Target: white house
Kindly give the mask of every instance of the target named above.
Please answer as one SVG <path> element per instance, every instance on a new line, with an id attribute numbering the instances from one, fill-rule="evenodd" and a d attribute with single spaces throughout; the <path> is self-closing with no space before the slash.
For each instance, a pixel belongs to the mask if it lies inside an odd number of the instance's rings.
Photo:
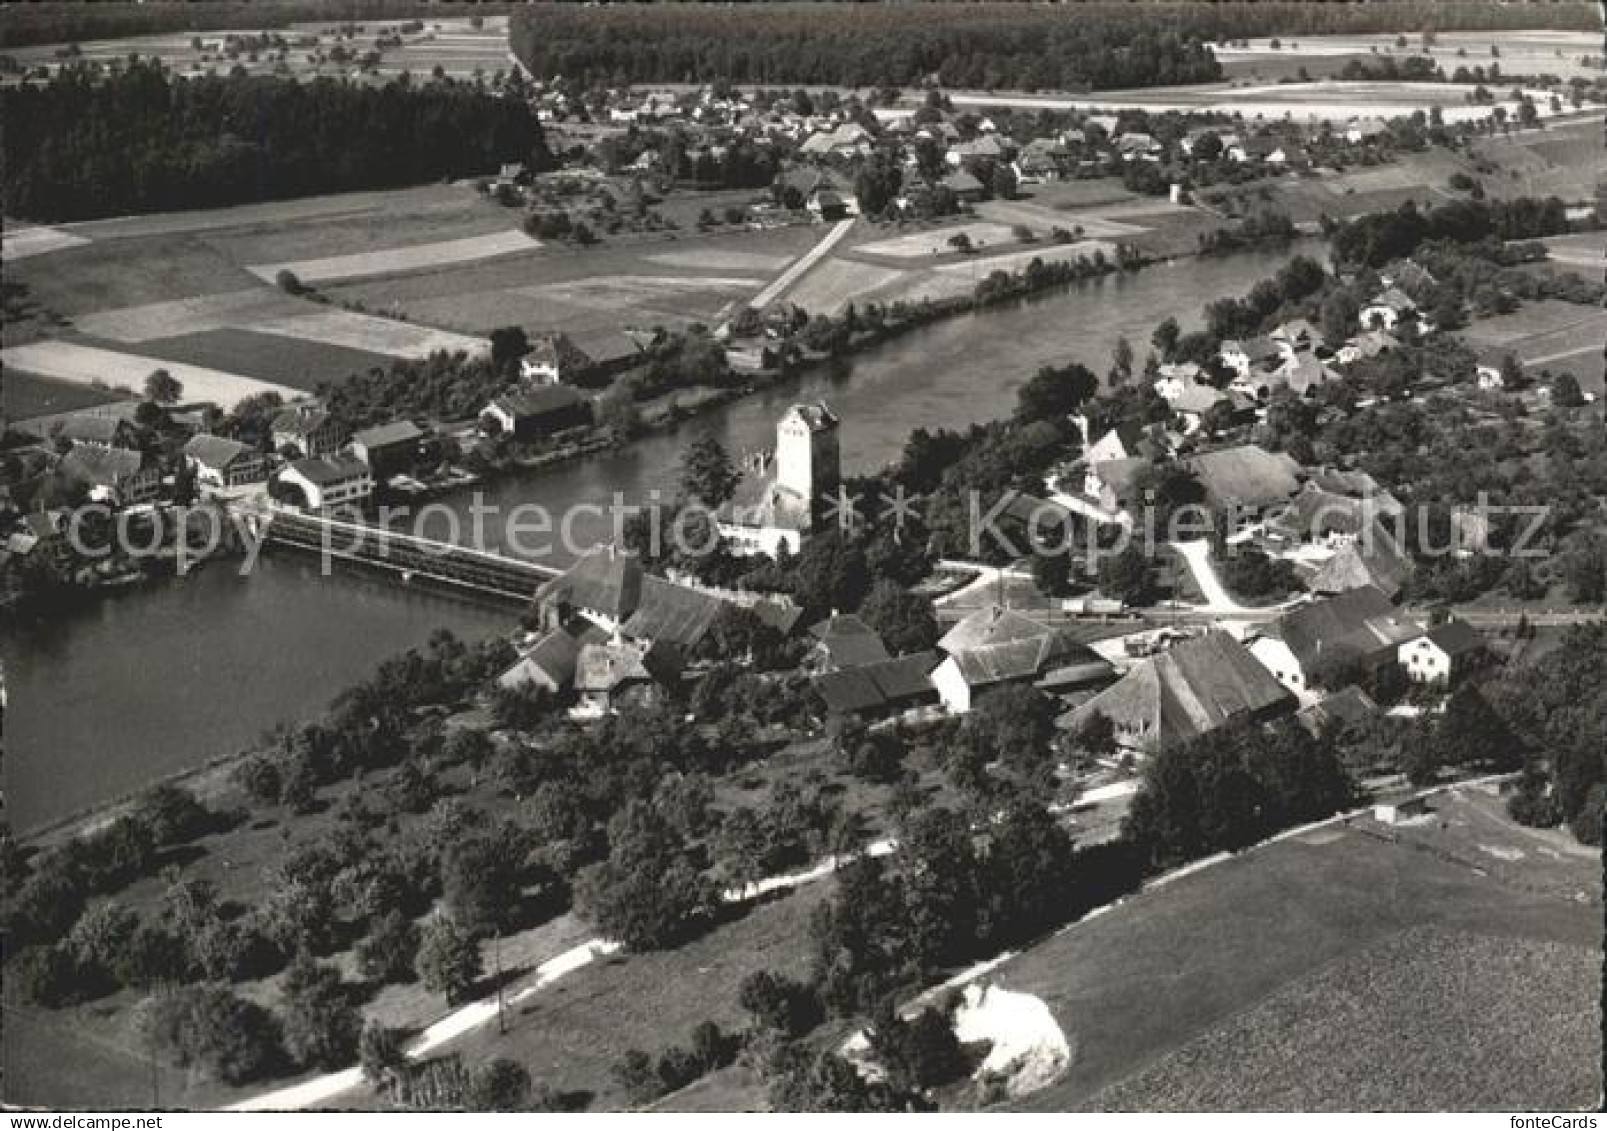
<path id="1" fill-rule="evenodd" d="M 247 445 L 231 439 L 203 433 L 192 437 L 184 446 L 183 453 L 201 484 L 220 489 L 235 487 L 266 480 L 269 472 L 269 464 L 266 456 Z"/>
<path id="2" fill-rule="evenodd" d="M 369 467 L 364 461 L 351 456 L 338 455 L 329 457 L 310 457 L 293 461 L 278 475 L 279 483 L 299 488 L 306 510 L 318 510 L 358 503 L 372 494 L 373 482 Z"/>
<path id="3" fill-rule="evenodd" d="M 1416 319 L 1418 314 L 1415 302 L 1397 287 L 1390 286 L 1359 311 L 1359 319 L 1361 326 L 1371 329 L 1395 330 L 1403 320 Z"/>
<path id="4" fill-rule="evenodd" d="M 1477 632 L 1465 621 L 1451 620 L 1432 627 L 1420 635 L 1400 645 L 1397 658 L 1414 682 L 1448 684 L 1463 674 L 1471 659 L 1482 647 L 1482 641 Z"/>

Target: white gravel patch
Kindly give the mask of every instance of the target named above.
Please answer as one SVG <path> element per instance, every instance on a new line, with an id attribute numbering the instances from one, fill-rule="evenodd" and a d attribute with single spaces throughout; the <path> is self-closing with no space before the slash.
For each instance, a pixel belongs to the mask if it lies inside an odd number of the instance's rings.
<path id="1" fill-rule="evenodd" d="M 989 1076 L 1003 1079 L 1006 1093 L 1013 1097 L 1026 1096 L 1052 1083 L 1071 1065 L 1072 1052 L 1064 1034 L 1046 1003 L 1035 995 L 1006 990 L 998 986 L 968 986 L 954 1017 L 955 1035 L 963 1043 L 991 1041 L 991 1050 L 975 1072 L 977 1080 Z"/>

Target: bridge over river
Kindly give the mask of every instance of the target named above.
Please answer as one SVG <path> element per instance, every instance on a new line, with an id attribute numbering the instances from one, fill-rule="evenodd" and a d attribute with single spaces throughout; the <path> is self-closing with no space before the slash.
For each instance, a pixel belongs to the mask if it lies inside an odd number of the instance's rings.
<path id="1" fill-rule="evenodd" d="M 455 543 L 434 540 L 380 526 L 329 516 L 304 513 L 269 504 L 237 504 L 237 508 L 251 530 L 267 544 L 285 546 L 318 554 L 325 562 L 338 561 L 394 572 L 406 581 L 419 580 L 445 584 L 491 597 L 528 603 L 541 584 L 559 575 L 558 569 L 518 558 Z"/>

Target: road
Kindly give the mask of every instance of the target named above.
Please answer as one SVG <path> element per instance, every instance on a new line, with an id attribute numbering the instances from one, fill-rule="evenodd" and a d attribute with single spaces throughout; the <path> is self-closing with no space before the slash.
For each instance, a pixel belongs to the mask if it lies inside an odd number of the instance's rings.
<path id="1" fill-rule="evenodd" d="M 839 243 L 853 227 L 856 221 L 851 217 L 837 222 L 816 246 L 799 258 L 780 275 L 754 297 L 750 304 L 754 309 L 761 310 L 783 296 L 787 290 Z"/>

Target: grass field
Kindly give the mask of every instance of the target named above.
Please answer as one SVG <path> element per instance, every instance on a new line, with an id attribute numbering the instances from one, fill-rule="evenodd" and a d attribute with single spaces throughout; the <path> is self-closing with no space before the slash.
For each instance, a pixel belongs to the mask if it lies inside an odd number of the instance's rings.
<path id="1" fill-rule="evenodd" d="M 39 416 L 92 407 L 124 399 L 124 395 L 110 389 L 48 379 L 13 371 L 0 378 L 0 413 L 10 420 L 24 420 Z"/>
<path id="2" fill-rule="evenodd" d="M 1102 916 L 1083 922 L 1006 964 L 989 980 L 1045 999 L 1074 1048 L 1073 1064 L 1061 1080 L 1026 1100 L 1023 1106 L 1042 1111 L 1122 1106 L 1352 1109 L 1387 1088 L 1390 1108 L 1467 1110 L 1491 1106 L 1569 1110 L 1595 1101 L 1600 1051 L 1595 1005 L 1599 997 L 1600 859 L 1558 834 L 1521 829 L 1504 818 L 1497 798 L 1472 792 L 1435 801 L 1435 818 L 1418 826 L 1337 828 L 1289 840 L 1144 893 Z M 1463 1001 L 1441 1000 L 1450 991 L 1462 991 Z"/>
<path id="3" fill-rule="evenodd" d="M 265 281 L 274 281 L 281 270 L 290 270 L 304 283 L 318 284 L 362 277 L 433 269 L 443 265 L 470 262 L 534 249 L 542 245 L 517 230 L 503 230 L 482 235 L 311 259 L 252 265 L 247 269 Z"/>
<path id="4" fill-rule="evenodd" d="M 241 375 L 311 392 L 320 384 L 376 367 L 387 368 L 396 358 L 385 354 L 244 329 L 218 329 L 154 340 L 141 347 L 163 358 L 195 365 L 220 368 L 226 365 Z"/>
<path id="5" fill-rule="evenodd" d="M 1600 396 L 1607 391 L 1607 365 L 1603 356 L 1603 344 L 1607 342 L 1607 310 L 1554 301 L 1527 304 L 1513 313 L 1475 321 L 1460 335 L 1473 346 L 1510 352 L 1532 372 L 1543 369 L 1572 372 L 1585 392 Z"/>
<path id="6" fill-rule="evenodd" d="M 185 400 L 210 401 L 229 409 L 246 397 L 273 391 L 288 399 L 296 397 L 296 389 L 250 378 L 237 373 L 171 361 L 162 357 L 129 354 L 68 341 L 42 341 L 0 350 L 0 364 L 12 369 L 63 382 L 92 385 L 97 382 L 139 390 L 151 372 L 163 367 L 183 384 Z"/>
<path id="7" fill-rule="evenodd" d="M 965 223 L 936 228 L 859 244 L 855 250 L 863 254 L 898 259 L 915 259 L 954 254 L 955 250 L 949 241 L 960 236 L 966 237 L 974 248 L 993 247 L 997 245 L 1018 243 L 1009 224 L 993 223 Z"/>

